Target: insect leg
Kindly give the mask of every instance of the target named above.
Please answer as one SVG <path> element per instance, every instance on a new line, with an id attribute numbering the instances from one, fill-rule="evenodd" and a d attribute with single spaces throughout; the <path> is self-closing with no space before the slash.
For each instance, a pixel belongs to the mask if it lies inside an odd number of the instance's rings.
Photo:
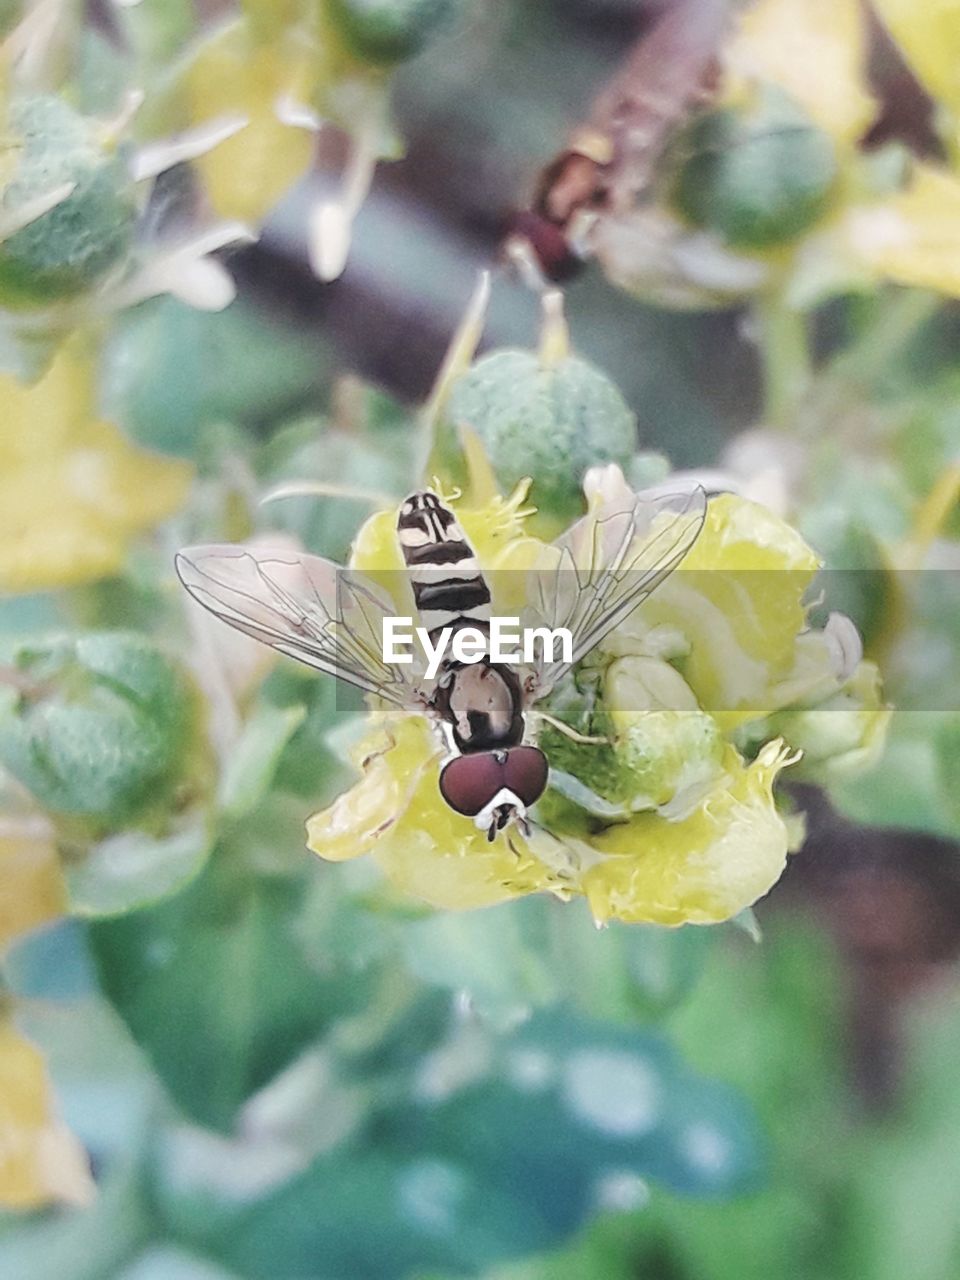
<path id="1" fill-rule="evenodd" d="M 529 713 L 541 719 L 576 743 L 586 745 L 613 745 L 613 739 L 606 736 L 586 735 L 578 732 L 564 722 L 541 710 L 538 709 Z"/>

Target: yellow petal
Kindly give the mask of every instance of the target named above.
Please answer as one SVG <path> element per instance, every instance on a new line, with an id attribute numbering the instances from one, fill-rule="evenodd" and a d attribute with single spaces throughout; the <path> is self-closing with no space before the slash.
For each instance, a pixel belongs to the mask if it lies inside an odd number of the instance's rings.
<path id="1" fill-rule="evenodd" d="M 36 1048 L 20 1035 L 8 1018 L 0 1018 L 0 1205 L 19 1210 L 37 1208 L 56 1201 L 80 1205 L 90 1202 L 94 1189 L 85 1153 L 76 1140 L 57 1118 L 52 1095 L 43 1060 Z"/>
<path id="2" fill-rule="evenodd" d="M 195 160 L 212 205 L 221 217 L 258 225 L 293 183 L 308 170 L 315 144 L 312 131 L 280 121 L 276 106 L 285 98 L 303 106 L 313 100 L 318 63 L 312 50 L 292 33 L 268 43 L 256 43 L 242 22 L 231 22 L 200 45 L 185 78 L 191 120 L 195 124 L 237 112 L 248 119 L 243 130 Z"/>
<path id="3" fill-rule="evenodd" d="M 776 774 L 793 759 L 779 741 L 767 744 L 753 763 L 745 766 L 731 747 L 727 751 L 726 773 L 694 813 L 675 823 L 653 813 L 642 813 L 626 824 L 611 827 L 590 839 L 590 846 L 603 856 L 584 872 L 580 885 L 598 922 L 610 919 L 671 925 L 716 923 L 730 918 L 768 892 L 784 870 L 789 844 L 788 831 L 774 804 L 772 789 Z"/>
<path id="4" fill-rule="evenodd" d="M 893 36 L 914 73 L 931 95 L 955 114 L 960 114 L 960 0 L 872 0 L 874 8 Z"/>
<path id="5" fill-rule="evenodd" d="M 793 666 L 796 637 L 805 625 L 806 611 L 802 601 L 821 562 L 797 532 L 768 509 L 729 493 L 710 500 L 703 531 L 679 568 L 613 638 L 619 652 L 628 652 L 632 637 L 641 638 L 650 627 L 660 626 L 677 632 L 688 651 L 678 665 L 701 706 L 727 728 L 771 709 L 767 701 L 770 685 L 783 677 Z"/>
<path id="6" fill-rule="evenodd" d="M 15 937 L 62 914 L 65 908 L 65 892 L 56 849 L 51 838 L 44 834 L 32 834 L 27 831 L 21 834 L 0 834 L 0 952 Z"/>
<path id="7" fill-rule="evenodd" d="M 188 463 L 152 455 L 131 445 L 114 425 L 95 419 L 94 356 L 77 349 L 65 349 L 37 385 L 25 386 L 8 376 L 0 376 L 0 587 L 9 591 L 41 590 L 90 581 L 121 569 L 128 541 L 142 530 L 172 514 L 184 501 L 193 469 Z"/>
<path id="8" fill-rule="evenodd" d="M 352 788 L 340 796 L 325 810 L 312 816 L 307 823 L 307 846 L 314 852 L 329 861 L 343 861 L 370 852 L 377 838 L 396 820 L 409 800 L 410 784 L 404 784 L 404 773 L 413 778 L 431 756 L 431 746 L 415 717 L 396 718 L 363 739 L 353 757 L 361 772 L 361 778 Z"/>
<path id="9" fill-rule="evenodd" d="M 534 856 L 518 832 L 490 843 L 469 819 L 455 813 L 442 799 L 438 786 L 440 752 L 429 725 L 419 716 L 391 721 L 385 732 L 393 743 L 387 747 L 383 733 L 363 746 L 376 752 L 368 757 L 363 779 L 332 806 L 308 821 L 308 846 L 322 857 L 338 861 L 370 851 L 393 884 L 406 894 L 438 908 L 458 910 L 485 906 L 546 888 L 563 893 L 570 887 L 562 871 L 552 870 Z"/>
<path id="10" fill-rule="evenodd" d="M 926 288 L 954 297 L 960 297 L 960 178 L 931 165 L 916 163 L 907 189 L 882 201 L 851 210 L 844 225 L 844 235 L 850 252 L 874 275 L 903 285 Z"/>
<path id="11" fill-rule="evenodd" d="M 852 144 L 864 133 L 876 111 L 866 85 L 866 31 L 863 7 L 860 0 L 759 0 L 743 10 L 738 30 L 724 52 L 728 86 L 734 95 L 760 82 L 773 83 L 791 95 L 823 130 L 840 142 Z"/>

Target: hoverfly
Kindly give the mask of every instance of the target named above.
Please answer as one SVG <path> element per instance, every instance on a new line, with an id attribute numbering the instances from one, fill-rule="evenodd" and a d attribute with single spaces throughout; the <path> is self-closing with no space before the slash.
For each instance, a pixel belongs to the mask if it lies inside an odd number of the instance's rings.
<path id="1" fill-rule="evenodd" d="M 729 23 L 730 0 L 678 0 L 661 8 L 646 27 L 620 68 L 593 103 L 587 120 L 573 131 L 561 153 L 541 172 L 529 207 L 511 216 L 504 245 L 505 254 L 528 280 L 562 282 L 574 276 L 595 253 L 594 229 L 604 218 L 620 216 L 648 196 L 654 184 L 657 167 L 672 136 L 715 94 L 719 75 L 719 48 Z"/>
<path id="2" fill-rule="evenodd" d="M 312 555 L 226 544 L 191 547 L 175 559 L 180 580 L 192 597 L 229 625 L 285 654 L 378 697 L 405 713 L 420 712 L 432 720 L 444 741 L 447 755 L 438 778 L 441 795 L 453 810 L 471 818 L 490 840 L 514 822 L 527 833 L 527 813 L 547 788 L 547 757 L 530 739 L 536 704 L 671 573 L 693 544 L 704 522 L 705 492 L 698 487 L 685 493 L 636 495 L 613 501 L 581 519 L 548 548 L 526 577 L 523 625 L 571 632 L 570 661 L 549 662 L 542 650 L 529 666 L 493 662 L 486 652 L 470 663 L 444 657 L 432 682 L 425 679 L 422 666 L 387 663 L 382 642 L 384 620 L 396 613 L 396 602 L 371 578 Z M 492 598 L 489 584 L 453 512 L 434 491 L 412 493 L 398 508 L 396 533 L 418 614 L 429 637 L 469 627 L 489 636 Z"/>

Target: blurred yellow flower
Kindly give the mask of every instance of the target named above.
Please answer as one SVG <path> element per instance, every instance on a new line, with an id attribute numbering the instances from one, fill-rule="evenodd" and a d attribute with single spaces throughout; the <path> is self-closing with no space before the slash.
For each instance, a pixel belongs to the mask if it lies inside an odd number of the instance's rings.
<path id="1" fill-rule="evenodd" d="M 82 1205 L 89 1203 L 94 1193 L 94 1185 L 84 1150 L 58 1118 L 43 1059 L 39 1052 L 14 1026 L 8 1012 L 0 1008 L 0 1205 L 15 1210 L 35 1209 L 54 1202 Z"/>
<path id="2" fill-rule="evenodd" d="M 803 599 L 821 562 L 797 531 L 764 507 L 731 494 L 721 494 L 710 501 L 704 531 L 684 560 L 682 572 L 673 575 L 638 613 L 613 635 L 619 652 L 653 627 L 673 628 L 683 636 L 688 650 L 679 665 L 699 704 L 717 718 L 726 730 L 769 709 L 771 688 L 793 665 L 797 639 L 807 623 Z"/>
<path id="3" fill-rule="evenodd" d="M 767 510 L 730 494 L 711 500 L 704 529 L 684 563 L 634 616 L 608 636 L 591 662 L 603 669 L 599 714 L 615 735 L 609 747 L 573 743 L 548 725 L 538 738 L 550 761 L 552 785 L 535 811 L 532 834 L 488 841 L 471 820 L 448 808 L 437 787 L 442 748 L 424 717 L 383 713 L 352 754 L 361 779 L 332 806 L 308 820 L 308 847 L 331 861 L 371 854 L 398 889 L 442 909 L 472 909 L 533 892 L 585 896 L 597 920 L 647 921 L 667 925 L 719 922 L 736 914 L 770 889 L 783 870 L 790 845 L 788 829 L 776 808 L 772 787 L 780 770 L 800 757 L 792 745 L 769 733 L 752 760 L 743 757 L 728 734 L 815 689 L 823 696 L 845 687 L 824 633 L 810 633 L 802 598 L 820 562 L 798 533 Z M 491 581 L 495 613 L 503 609 L 496 568 L 529 569 L 544 544 L 524 533 L 523 488 L 511 497 L 456 511 Z M 351 564 L 387 586 L 395 585 L 400 562 L 393 511 L 376 513 L 358 534 Z M 843 750 L 855 756 L 863 732 L 882 739 L 882 724 L 858 715 L 856 698 L 849 699 Z M 815 708 L 797 726 L 809 737 L 818 728 Z M 624 487 L 623 477 L 606 468 L 602 485 Z M 523 572 L 502 576 L 515 590 Z"/>
<path id="4" fill-rule="evenodd" d="M 843 227 L 847 254 L 860 262 L 867 272 L 902 285 L 928 289 L 960 298 L 960 176 L 926 163 L 914 162 L 907 187 L 883 200 L 850 208 Z"/>
<path id="5" fill-rule="evenodd" d="M 152 455 L 129 444 L 117 427 L 96 417 L 96 362 L 79 346 L 63 348 L 48 371 L 35 386 L 25 386 L 9 376 L 0 377 L 0 589 L 15 592 L 48 589 L 91 581 L 120 570 L 130 538 L 174 512 L 184 500 L 193 471 L 188 463 Z"/>
<path id="6" fill-rule="evenodd" d="M 13 820 L 0 826 L 0 955 L 8 943 L 18 935 L 59 916 L 65 908 L 65 891 L 55 846 L 50 835 L 41 831 L 33 832 L 25 825 L 19 830 Z"/>
<path id="7" fill-rule="evenodd" d="M 960 122 L 960 0 L 873 0 L 873 7 L 887 27 L 914 73 L 932 97 L 951 113 L 955 133 L 954 143 L 960 142 L 956 131 Z"/>
<path id="8" fill-rule="evenodd" d="M 866 73 L 867 36 L 864 9 L 860 0 L 759 0 L 742 11 L 737 30 L 723 52 L 727 95 L 736 100 L 762 82 L 778 85 L 800 104 L 815 123 L 838 142 L 854 145 L 869 125 L 875 113 L 875 104 L 867 88 Z"/>
<path id="9" fill-rule="evenodd" d="M 316 52 L 297 28 L 284 29 L 270 42 L 258 42 L 243 21 L 232 21 L 199 43 L 186 71 L 184 84 L 191 121 L 194 126 L 224 115 L 237 114 L 247 122 L 239 132 L 195 161 L 212 205 L 219 216 L 258 226 L 294 182 L 308 171 L 316 141 L 312 129 L 283 119 L 284 106 L 303 109 L 312 104 L 319 70 Z"/>

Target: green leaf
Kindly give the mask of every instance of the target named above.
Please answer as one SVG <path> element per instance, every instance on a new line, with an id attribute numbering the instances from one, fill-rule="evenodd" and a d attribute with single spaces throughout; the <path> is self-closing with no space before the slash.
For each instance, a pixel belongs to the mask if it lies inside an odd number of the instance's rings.
<path id="1" fill-rule="evenodd" d="M 567 999 L 585 1014 L 623 1022 L 659 1016 L 677 1004 L 693 987 L 704 965 L 712 940 L 710 930 L 689 926 L 672 930 L 613 922 L 598 931 L 588 911 L 579 903 L 552 910 L 553 966 Z"/>
<path id="2" fill-rule="evenodd" d="M 509 1021 L 530 1007 L 556 999 L 558 992 L 556 978 L 551 969 L 547 947 L 549 902 L 530 899 L 471 913 L 436 913 L 402 924 L 400 935 L 405 958 L 410 970 L 424 982 L 467 993 L 477 1011 L 497 1021 Z"/>
<path id="3" fill-rule="evenodd" d="M 231 1214 L 213 1213 L 196 1224 L 195 1245 L 253 1280 L 275 1280 L 279 1277 L 315 1277 L 333 1280 L 403 1280 L 428 1268 L 453 1268 L 474 1272 L 477 1264 L 542 1246 L 551 1238 L 540 1219 L 530 1211 L 523 1188 L 511 1189 L 488 1185 L 458 1158 L 443 1158 L 418 1150 L 347 1149 L 315 1161 L 306 1172 L 257 1202 L 233 1204 Z"/>
<path id="4" fill-rule="evenodd" d="M 189 814 L 171 834 L 156 838 L 143 831 L 133 830 L 110 836 L 94 844 L 82 856 L 65 862 L 65 878 L 71 910 L 75 914 L 92 918 L 120 915 L 163 899 L 175 893 L 197 875 L 210 855 L 215 838 L 212 822 L 206 814 Z"/>
<path id="5" fill-rule="evenodd" d="M 278 412 L 293 409 L 323 388 L 327 372 L 316 338 L 291 325 L 273 324 L 267 315 L 238 302 L 219 313 L 200 312 L 171 297 L 152 300 L 125 315 L 107 350 L 104 377 L 105 410 L 135 441 L 150 447 L 192 457 L 204 440 L 206 425 L 223 422 L 246 424 L 273 423 Z M 137 13 L 170 8 L 170 4 L 137 6 Z"/>
<path id="6" fill-rule="evenodd" d="M 955 792 L 951 789 L 940 746 L 944 734 L 949 738 L 948 725 L 958 717 L 945 712 L 895 711 L 891 720 L 883 756 L 878 764 L 864 775 L 832 784 L 829 792 L 832 803 L 846 816 L 866 825 L 906 828 L 954 839 L 960 830 L 955 812 Z"/>
<path id="7" fill-rule="evenodd" d="M 187 1114 L 204 1125 L 228 1130 L 240 1106 L 329 1028 L 334 1019 L 365 1005 L 373 971 L 351 969 L 345 958 L 328 954 L 325 969 L 308 960 L 296 925 L 307 874 L 323 874 L 304 860 L 303 876 L 258 874 L 247 866 L 240 847 L 228 842 L 217 851 L 204 871 L 183 893 L 161 905 L 90 926 L 91 945 L 103 987 L 172 1095 Z"/>
<path id="8" fill-rule="evenodd" d="M 241 818 L 255 808 L 269 789 L 285 746 L 305 719 L 308 710 L 302 704 L 282 708 L 262 703 L 245 722 L 241 736 L 232 751 L 221 776 L 218 800 L 223 815 L 232 821 Z"/>

